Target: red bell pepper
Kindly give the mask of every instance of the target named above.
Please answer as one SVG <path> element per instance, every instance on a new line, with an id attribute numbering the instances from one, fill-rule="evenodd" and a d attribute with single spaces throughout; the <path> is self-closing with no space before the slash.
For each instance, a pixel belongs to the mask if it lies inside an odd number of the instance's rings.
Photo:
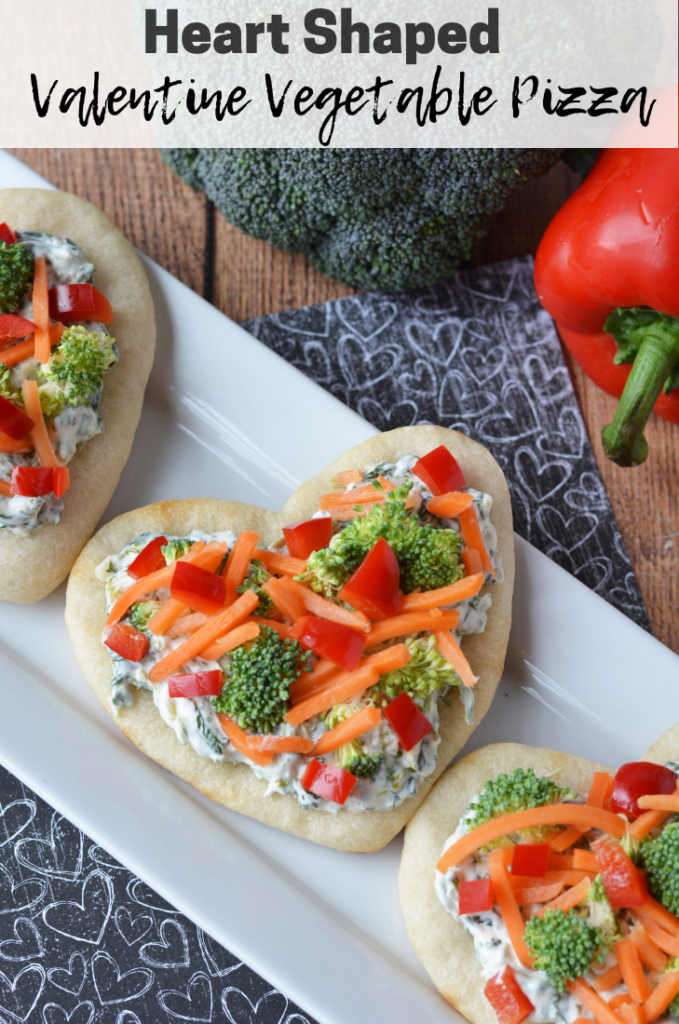
<path id="1" fill-rule="evenodd" d="M 637 802 L 641 796 L 662 794 L 667 795 L 674 792 L 678 783 L 677 775 L 670 769 L 654 763 L 640 761 L 623 764 L 618 770 L 615 776 L 612 794 L 610 800 L 611 810 L 615 813 L 622 813 L 634 819 L 643 813 Z"/>
<path id="2" fill-rule="evenodd" d="M 312 616 L 302 616 L 297 619 L 289 631 L 290 639 L 296 639 L 305 648 L 312 651 L 320 657 L 331 661 L 349 671 L 353 671 L 357 666 L 365 650 L 366 636 L 340 623 Z"/>
<path id="3" fill-rule="evenodd" d="M 55 498 L 60 499 L 70 486 L 70 473 L 68 467 L 65 466 L 53 467 L 53 481 L 52 488 Z"/>
<path id="4" fill-rule="evenodd" d="M 527 876 L 544 878 L 546 875 L 549 857 L 551 849 L 547 844 L 519 844 L 514 846 L 512 854 L 511 870 L 513 875 Z"/>
<path id="5" fill-rule="evenodd" d="M 538 248 L 535 265 L 535 287 L 542 305 L 553 316 L 565 345 L 588 376 L 607 393 L 622 397 L 613 422 L 603 429 L 603 442 L 607 456 L 622 466 L 636 465 L 646 460 L 648 447 L 642 432 L 653 408 L 663 418 L 679 424 L 679 182 L 679 149 L 611 149 L 602 151 L 589 175 L 552 220 Z"/>
<path id="6" fill-rule="evenodd" d="M 400 609 L 403 598 L 399 589 L 400 571 L 396 557 L 391 547 L 383 538 L 379 538 L 362 563 L 339 592 L 339 598 L 365 614 L 373 621 L 389 618 L 397 614 Z"/>
<path id="7" fill-rule="evenodd" d="M 171 676 L 168 681 L 168 690 L 170 698 L 186 697 L 191 698 L 198 696 L 218 696 L 221 692 L 224 682 L 222 670 L 211 670 L 204 672 Z"/>
<path id="8" fill-rule="evenodd" d="M 286 540 L 289 553 L 292 557 L 307 560 L 312 553 L 328 546 L 332 535 L 332 517 L 322 517 L 298 522 L 284 526 L 282 531 Z"/>
<path id="9" fill-rule="evenodd" d="M 0 226 L 0 240 L 6 244 L 11 245 L 16 243 L 16 237 L 14 232 L 4 221 Z"/>
<path id="10" fill-rule="evenodd" d="M 110 325 L 113 321 L 112 307 L 106 297 L 91 284 L 66 284 L 53 287 L 49 292 L 49 312 L 52 319 L 66 324 L 81 321 L 91 321 Z"/>
<path id="11" fill-rule="evenodd" d="M 195 610 L 210 615 L 220 610 L 224 605 L 226 597 L 226 585 L 223 577 L 200 567 L 187 562 L 178 561 L 175 566 L 170 589 L 171 597 L 187 605 Z"/>
<path id="12" fill-rule="evenodd" d="M 443 444 L 418 460 L 415 464 L 412 471 L 428 488 L 435 497 L 451 491 L 456 491 L 466 486 L 465 477 L 457 461 Z"/>
<path id="13" fill-rule="evenodd" d="M 163 567 L 166 565 L 166 560 L 161 550 L 168 542 L 165 536 L 160 536 L 149 542 L 136 557 L 126 571 L 133 579 L 138 580 Z"/>
<path id="14" fill-rule="evenodd" d="M 22 466 L 13 468 L 10 487 L 12 494 L 31 497 L 44 496 L 53 492 L 58 500 L 70 488 L 70 475 L 67 467 L 28 467 Z"/>
<path id="15" fill-rule="evenodd" d="M 149 640 L 147 636 L 130 625 L 118 623 L 113 627 L 104 641 L 107 647 L 125 659 L 135 663 L 141 661 L 145 656 L 149 647 Z"/>
<path id="16" fill-rule="evenodd" d="M 401 693 L 398 697 L 387 705 L 382 711 L 385 718 L 397 734 L 401 744 L 406 751 L 411 750 L 432 730 L 433 726 L 407 693 Z"/>
<path id="17" fill-rule="evenodd" d="M 459 906 L 458 910 L 459 916 L 482 913 L 491 910 L 493 903 L 493 893 L 492 882 L 490 878 L 485 878 L 468 881 L 460 881 L 458 890 Z"/>
<path id="18" fill-rule="evenodd" d="M 0 343 L 13 339 L 23 338 L 35 332 L 36 328 L 35 324 L 26 318 L 11 314 L 2 314 L 0 317 Z M 2 360 L 2 354 L 0 351 L 0 363 Z"/>
<path id="19" fill-rule="evenodd" d="M 534 1010 L 534 1006 L 517 983 L 514 971 L 511 966 L 507 964 L 487 982 L 483 992 L 497 1015 L 499 1024 L 520 1024 Z"/>
<path id="20" fill-rule="evenodd" d="M 20 408 L 3 396 L 0 396 L 0 431 L 6 434 L 14 440 L 22 440 L 33 428 L 35 424 L 33 420 Z"/>
<path id="21" fill-rule="evenodd" d="M 353 789 L 357 781 L 357 777 L 338 766 L 326 765 L 314 759 L 308 764 L 300 781 L 303 787 L 318 796 L 334 802 L 343 805 Z"/>
<path id="22" fill-rule="evenodd" d="M 595 856 L 597 865 L 607 897 L 612 907 L 631 907 L 643 905 L 647 900 L 647 889 L 644 877 L 635 866 L 620 844 L 613 840 L 603 839 L 591 845 Z"/>

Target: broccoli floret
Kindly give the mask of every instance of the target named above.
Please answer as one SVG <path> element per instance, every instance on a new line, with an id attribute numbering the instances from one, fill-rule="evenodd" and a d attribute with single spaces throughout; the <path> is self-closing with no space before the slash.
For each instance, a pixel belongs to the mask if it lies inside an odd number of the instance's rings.
<path id="1" fill-rule="evenodd" d="M 313 589 L 333 598 L 361 563 L 380 537 L 388 541 L 396 556 L 401 574 L 400 587 L 407 594 L 418 588 L 427 591 L 454 583 L 462 577 L 463 571 L 459 557 L 462 544 L 458 532 L 420 523 L 416 514 L 405 509 L 405 501 L 413 484 L 409 482 L 386 495 L 386 500 L 377 504 L 368 514 L 351 522 L 333 537 L 330 546 L 312 553 L 307 564 L 307 571 L 300 578 Z"/>
<path id="2" fill-rule="evenodd" d="M 64 408 L 66 404 L 66 395 L 60 386 L 55 381 L 50 381 L 38 387 L 39 400 L 44 417 L 47 418 L 58 415 Z"/>
<path id="3" fill-rule="evenodd" d="M 144 630 L 150 618 L 158 611 L 161 606 L 159 601 L 153 600 L 133 604 L 128 614 L 128 620 L 133 627 L 140 631 Z"/>
<path id="4" fill-rule="evenodd" d="M 380 753 L 372 755 L 365 754 L 361 743 L 356 739 L 338 749 L 337 753 L 339 766 L 359 778 L 373 778 L 379 770 L 384 759 L 384 754 Z"/>
<path id="5" fill-rule="evenodd" d="M 288 709 L 289 687 L 298 677 L 311 652 L 304 652 L 296 640 L 282 640 L 276 631 L 268 627 L 262 627 L 256 640 L 235 649 L 228 658 L 228 674 L 221 695 L 213 699 L 215 709 L 236 720 L 240 727 L 260 733 L 268 733 L 281 723 Z"/>
<path id="6" fill-rule="evenodd" d="M 525 769 L 517 768 L 511 775 L 501 774 L 487 783 L 477 802 L 470 804 L 464 816 L 471 828 L 476 828 L 495 818 L 512 812 L 551 804 L 566 798 L 574 799 L 577 795 L 568 789 L 559 787 L 550 778 L 536 777 L 532 768 Z M 521 830 L 521 835 L 529 837 L 537 842 L 544 840 L 544 831 L 539 829 Z M 510 841 L 508 836 L 488 845 L 487 849 L 496 846 L 506 845 Z"/>
<path id="7" fill-rule="evenodd" d="M 262 587 L 272 575 L 260 560 L 254 560 L 250 563 L 249 574 L 244 580 L 243 585 L 236 588 L 238 593 L 241 594 L 248 590 L 254 590 L 259 599 L 258 615 L 267 618 L 280 619 L 280 614 L 268 593 Z"/>
<path id="8" fill-rule="evenodd" d="M 641 854 L 642 841 L 626 833 L 619 841 L 626 854 L 627 854 L 635 865 L 638 865 Z"/>
<path id="9" fill-rule="evenodd" d="M 165 558 L 166 564 L 170 564 L 187 554 L 195 542 L 187 538 L 179 538 L 168 541 L 166 545 L 161 546 L 161 552 Z"/>
<path id="10" fill-rule="evenodd" d="M 72 326 L 65 331 L 58 346 L 52 354 L 43 371 L 46 378 L 62 385 L 68 404 L 77 405 L 88 398 L 101 386 L 105 372 L 116 362 L 117 356 L 113 347 L 116 340 L 110 336 L 89 331 L 84 326 Z"/>
<path id="11" fill-rule="evenodd" d="M 404 642 L 411 655 L 411 659 L 403 668 L 392 671 L 380 677 L 379 681 L 370 691 L 376 695 L 376 703 L 385 705 L 401 693 L 405 692 L 412 698 L 425 698 L 438 689 L 461 684 L 460 680 L 451 664 L 443 658 L 439 650 L 435 636 L 408 638 Z"/>
<path id="12" fill-rule="evenodd" d="M 547 909 L 542 918 L 534 916 L 527 922 L 524 935 L 526 944 L 535 958 L 534 969 L 544 971 L 549 977 L 557 992 L 562 993 L 565 989 L 565 982 L 582 977 L 589 969 L 594 961 L 605 962 L 606 952 L 602 944 L 599 928 L 593 927 L 574 910 L 567 913 L 560 910 Z"/>
<path id="13" fill-rule="evenodd" d="M 4 314 L 15 310 L 28 292 L 33 282 L 34 268 L 34 256 L 30 249 L 20 243 L 8 245 L 0 241 L 0 313 Z"/>
<path id="14" fill-rule="evenodd" d="M 580 905 L 586 916 L 587 924 L 599 929 L 602 944 L 609 950 L 621 937 L 616 918 L 605 891 L 601 875 L 598 874 L 591 886 L 586 900 Z"/>
<path id="15" fill-rule="evenodd" d="M 641 865 L 646 870 L 646 877 L 651 894 L 665 906 L 672 914 L 679 915 L 679 821 L 674 821 L 666 826 L 657 838 L 646 841 L 642 844 L 640 859 Z"/>
<path id="16" fill-rule="evenodd" d="M 485 233 L 489 217 L 502 208 L 512 191 L 545 172 L 559 159 L 562 150 L 536 149 L 169 149 L 162 151 L 164 160 L 194 189 L 203 189 L 228 220 L 247 233 L 265 239 L 278 248 L 303 253 L 324 273 L 362 290 L 393 291 L 430 284 L 449 276 L 462 261 L 468 260 Z"/>
<path id="17" fill-rule="evenodd" d="M 0 395 L 17 405 L 23 407 L 23 399 L 21 393 L 14 390 L 10 380 L 11 370 L 6 364 L 0 362 Z"/>

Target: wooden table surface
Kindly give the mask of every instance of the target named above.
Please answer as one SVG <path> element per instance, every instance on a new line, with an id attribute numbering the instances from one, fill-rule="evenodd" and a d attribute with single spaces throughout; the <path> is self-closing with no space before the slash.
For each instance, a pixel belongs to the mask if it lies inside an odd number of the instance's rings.
<path id="1" fill-rule="evenodd" d="M 132 243 L 236 321 L 349 295 L 351 290 L 319 273 L 303 258 L 274 250 L 269 244 L 249 238 L 227 223 L 201 195 L 194 193 L 164 166 L 156 150 L 24 150 L 14 150 L 14 154 L 58 187 L 84 197 L 103 209 L 120 227 Z M 646 603 L 656 637 L 679 654 L 679 428 L 653 415 L 645 433 L 651 450 L 647 462 L 637 469 L 620 469 L 603 456 L 600 439 L 601 427 L 612 419 L 616 402 L 598 390 L 569 362 L 576 391 L 596 457 Z M 560 163 L 546 177 L 531 183 L 513 197 L 506 209 L 493 219 L 488 237 L 474 262 L 483 263 L 534 252 L 547 223 L 580 180 Z"/>

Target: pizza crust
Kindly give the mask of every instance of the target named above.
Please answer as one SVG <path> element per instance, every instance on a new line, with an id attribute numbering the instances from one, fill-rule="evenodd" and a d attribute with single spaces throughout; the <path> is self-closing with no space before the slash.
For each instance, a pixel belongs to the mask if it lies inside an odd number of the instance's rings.
<path id="1" fill-rule="evenodd" d="M 676 725 L 668 730 L 649 747 L 642 759 L 660 764 L 664 764 L 670 762 L 675 763 L 679 762 L 679 725 Z"/>
<path id="2" fill-rule="evenodd" d="M 408 934 L 417 955 L 437 987 L 449 1003 L 475 1024 L 497 1024 L 497 1017 L 484 995 L 484 982 L 472 939 L 461 923 L 440 905 L 435 889 L 435 869 L 447 838 L 453 833 L 472 798 L 481 792 L 487 782 L 502 773 L 509 774 L 517 768 L 533 768 L 537 776 L 556 776 L 557 783 L 583 793 L 589 792 L 593 771 L 609 771 L 606 767 L 573 755 L 511 743 L 488 745 L 465 757 L 445 773 L 407 826 L 399 877 L 399 894 Z"/>
<path id="3" fill-rule="evenodd" d="M 151 294 L 142 264 L 129 242 L 107 216 L 90 203 L 74 195 L 58 191 L 30 189 L 0 190 L 0 222 L 7 222 L 18 231 L 34 230 L 71 238 L 95 266 L 95 285 L 111 302 L 115 319 L 111 329 L 119 349 L 120 361 L 106 374 L 99 413 L 105 425 L 105 433 L 89 440 L 69 464 L 71 486 L 64 499 L 65 505 L 60 524 L 44 524 L 23 538 L 6 529 L 0 530 L 0 598 L 19 603 L 32 603 L 45 597 L 66 577 L 109 502 L 128 457 L 142 408 L 144 390 L 152 366 L 155 344 L 155 319 Z"/>
<path id="4" fill-rule="evenodd" d="M 404 454 L 422 455 L 444 443 L 458 460 L 470 485 L 493 495 L 492 519 L 504 565 L 504 584 L 492 586 L 493 601 L 485 633 L 467 637 L 463 646 L 473 669 L 481 677 L 476 690 L 475 726 L 481 721 L 491 703 L 503 669 L 511 619 L 514 555 L 510 498 L 503 473 L 488 451 L 463 435 L 434 426 L 404 427 L 372 438 L 342 456 L 321 474 L 300 487 L 279 513 L 226 500 L 200 499 L 161 502 L 123 515 L 103 527 L 88 544 L 73 568 L 67 591 L 66 620 L 75 651 L 86 678 L 105 710 L 114 717 L 110 697 L 111 663 L 100 636 L 106 616 L 104 587 L 94 574 L 95 566 L 145 531 L 160 531 L 182 536 L 194 529 L 209 531 L 255 529 L 267 544 L 279 538 L 281 525 L 308 518 L 317 508 L 319 494 L 332 490 L 332 480 L 338 471 L 398 460 Z M 264 797 L 267 784 L 243 764 L 215 763 L 196 754 L 189 745 L 180 745 L 174 732 L 163 722 L 148 691 L 137 691 L 133 708 L 123 708 L 115 720 L 125 734 L 140 750 L 220 804 L 292 834 L 344 851 L 373 852 L 385 846 L 411 817 L 445 767 L 466 742 L 474 727 L 466 725 L 461 701 L 454 694 L 450 707 L 441 704 L 441 740 L 438 765 L 433 774 L 421 782 L 418 792 L 393 810 L 334 814 L 320 810 L 303 810 L 290 793 Z"/>

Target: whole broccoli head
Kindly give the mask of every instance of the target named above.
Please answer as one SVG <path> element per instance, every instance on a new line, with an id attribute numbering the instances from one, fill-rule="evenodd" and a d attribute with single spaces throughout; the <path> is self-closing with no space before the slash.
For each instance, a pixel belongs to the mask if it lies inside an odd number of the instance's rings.
<path id="1" fill-rule="evenodd" d="M 163 149 L 163 158 L 193 189 L 202 189 L 228 219 L 246 233 L 268 241 L 278 248 L 302 253 L 327 275 L 364 290 L 391 291 L 431 284 L 451 274 L 461 262 L 468 260 L 484 235 L 490 215 L 500 210 L 514 190 L 549 169 L 560 158 L 562 150 L 536 149 L 335 149 Z"/>
<path id="2" fill-rule="evenodd" d="M 621 937 L 616 918 L 605 891 L 601 875 L 599 873 L 592 884 L 587 897 L 580 906 L 581 910 L 585 913 L 588 924 L 599 929 L 602 944 L 609 950 Z"/>
<path id="3" fill-rule="evenodd" d="M 426 592 L 453 583 L 462 577 L 464 571 L 459 559 L 462 543 L 458 532 L 420 523 L 416 513 L 405 508 L 405 500 L 413 485 L 409 482 L 386 495 L 386 501 L 377 503 L 365 516 L 353 520 L 333 537 L 330 546 L 312 553 L 307 563 L 307 572 L 300 578 L 313 589 L 334 597 L 362 562 L 379 538 L 384 538 L 392 548 L 399 564 L 401 589 L 407 594 L 418 588 Z"/>
<path id="4" fill-rule="evenodd" d="M 448 686 L 460 685 L 460 680 L 453 667 L 441 654 L 434 636 L 429 637 L 405 638 L 405 644 L 411 655 L 411 659 L 404 667 L 382 675 L 371 691 L 376 695 L 376 703 L 385 705 L 405 691 L 411 698 L 425 698 L 435 691 Z"/>
<path id="5" fill-rule="evenodd" d="M 501 774 L 487 783 L 477 801 L 469 805 L 465 814 L 470 829 L 478 827 L 495 818 L 517 811 L 546 805 L 557 802 L 565 798 L 575 798 L 576 794 L 566 788 L 559 787 L 552 779 L 544 777 L 536 777 L 532 768 L 525 769 L 517 768 L 511 775 Z M 521 830 L 521 835 L 529 837 L 537 842 L 544 840 L 543 829 Z M 485 848 L 505 845 L 510 841 L 508 837 L 503 837 Z"/>
<path id="6" fill-rule="evenodd" d="M 567 913 L 561 910 L 547 909 L 542 918 L 534 916 L 527 922 L 524 935 L 526 945 L 535 958 L 534 969 L 544 971 L 549 977 L 556 991 L 560 993 L 565 990 L 567 980 L 574 980 L 581 977 L 587 972 L 594 961 L 604 962 L 606 957 L 599 929 L 590 925 L 574 909 Z"/>
<path id="7" fill-rule="evenodd" d="M 243 728 L 259 733 L 268 733 L 281 723 L 288 709 L 289 687 L 299 676 L 302 668 L 311 652 L 304 652 L 296 640 L 281 639 L 276 631 L 268 627 L 262 627 L 258 637 L 252 642 L 236 648 L 228 658 L 226 679 L 221 695 L 213 700 L 215 709 L 233 719 Z"/>
<path id="8" fill-rule="evenodd" d="M 133 604 L 127 616 L 130 624 L 139 631 L 143 631 L 151 617 L 158 611 L 161 606 L 160 602 L 155 600 L 147 601 Z"/>
<path id="9" fill-rule="evenodd" d="M 166 564 L 170 564 L 187 554 L 195 542 L 187 538 L 176 538 L 168 541 L 166 545 L 161 546 L 161 552 L 165 558 Z"/>
<path id="10" fill-rule="evenodd" d="M 262 587 L 272 575 L 260 560 L 252 560 L 242 586 L 236 587 L 237 591 L 240 595 L 248 590 L 254 590 L 259 599 L 258 615 L 266 618 L 279 619 L 281 616 L 268 593 Z"/>
<path id="11" fill-rule="evenodd" d="M 113 347 L 115 340 L 111 336 L 88 331 L 84 326 L 71 326 L 65 331 L 58 346 L 53 352 L 43 371 L 47 378 L 61 386 L 67 402 L 72 405 L 77 405 L 88 398 L 101 386 L 105 372 L 116 362 L 117 356 Z"/>
<path id="12" fill-rule="evenodd" d="M 20 243 L 8 245 L 0 241 L 0 313 L 5 314 L 16 309 L 28 292 L 33 282 L 34 266 L 34 256 L 30 249 Z"/>
<path id="13" fill-rule="evenodd" d="M 359 778 L 374 778 L 384 761 L 384 754 L 380 753 L 371 755 L 365 754 L 361 743 L 356 739 L 338 749 L 337 753 L 339 766 Z"/>
<path id="14" fill-rule="evenodd" d="M 657 899 L 673 914 L 679 915 L 679 821 L 674 821 L 667 825 L 657 838 L 643 842 L 639 861 L 645 870 L 649 889 L 652 895 Z"/>

